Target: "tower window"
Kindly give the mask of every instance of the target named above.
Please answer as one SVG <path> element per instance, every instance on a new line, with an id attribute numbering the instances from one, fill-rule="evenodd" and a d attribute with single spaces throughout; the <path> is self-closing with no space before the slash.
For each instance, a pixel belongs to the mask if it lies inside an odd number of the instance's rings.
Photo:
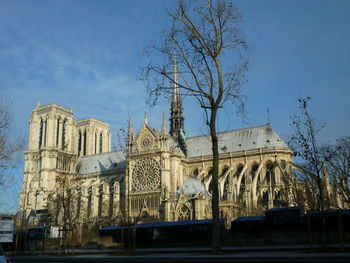
<path id="1" fill-rule="evenodd" d="M 80 156 L 81 148 L 81 131 L 79 131 L 78 136 L 78 156 Z"/>
<path id="2" fill-rule="evenodd" d="M 86 155 L 86 147 L 87 137 L 87 133 L 85 129 L 84 134 L 84 142 L 83 151 L 83 155 Z"/>
<path id="3" fill-rule="evenodd" d="M 44 123 L 44 140 L 43 145 L 46 146 L 46 141 L 47 127 L 47 118 Z"/>
<path id="4" fill-rule="evenodd" d="M 95 143 L 94 147 L 95 145 L 94 152 L 96 155 L 97 151 L 97 135 L 95 132 Z"/>
<path id="5" fill-rule="evenodd" d="M 99 152 L 102 153 L 103 145 L 103 136 L 101 132 L 100 134 L 100 142 L 99 149 L 100 147 Z"/>
<path id="6" fill-rule="evenodd" d="M 39 147 L 40 149 L 42 145 L 43 131 L 43 121 L 41 118 L 40 124 L 39 139 Z"/>
<path id="7" fill-rule="evenodd" d="M 66 147 L 65 146 L 65 141 L 66 137 L 65 139 L 66 135 L 66 121 L 65 119 L 63 123 L 62 136 L 62 148 Z"/>
<path id="8" fill-rule="evenodd" d="M 58 146 L 59 142 L 59 135 L 60 123 L 60 119 L 57 119 L 57 123 L 56 138 L 56 146 Z"/>

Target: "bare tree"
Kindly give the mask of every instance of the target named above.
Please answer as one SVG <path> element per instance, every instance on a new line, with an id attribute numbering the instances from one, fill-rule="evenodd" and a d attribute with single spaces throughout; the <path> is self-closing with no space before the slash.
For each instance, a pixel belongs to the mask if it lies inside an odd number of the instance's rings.
<path id="1" fill-rule="evenodd" d="M 219 155 L 217 129 L 217 119 L 219 110 L 229 103 L 237 105 L 239 110 L 243 109 L 245 97 L 241 95 L 241 89 L 245 81 L 245 73 L 247 69 L 247 62 L 245 54 L 247 45 L 240 31 L 240 24 L 242 17 L 237 9 L 231 2 L 223 0 L 191 1 L 180 1 L 176 2 L 174 10 L 168 11 L 171 22 L 170 28 L 165 29 L 164 38 L 160 45 L 153 46 L 147 51 L 156 52 L 149 57 L 154 58 L 144 67 L 142 77 L 146 82 L 146 90 L 149 96 L 147 101 L 150 105 L 156 103 L 159 96 L 171 93 L 173 84 L 180 89 L 180 96 L 189 96 L 195 98 L 205 113 L 205 123 L 209 127 L 212 146 L 213 161 L 212 188 L 213 237 L 212 241 L 213 253 L 219 252 L 221 246 L 220 241 L 218 177 Z M 174 75 L 174 69 L 180 73 L 179 79 Z M 160 53 L 162 59 L 156 59 Z M 174 59 L 177 63 L 174 68 Z"/>
<path id="2" fill-rule="evenodd" d="M 336 208 L 350 208 L 350 136 L 345 136 L 337 140 L 336 145 L 328 146 L 326 150 L 327 160 L 327 166 L 331 184 L 336 190 L 336 198 L 339 198 L 340 204 L 337 204 Z"/>
<path id="3" fill-rule="evenodd" d="M 317 122 L 311 115 L 308 107 L 311 97 L 299 98 L 300 115 L 293 115 L 291 125 L 293 129 L 293 133 L 289 144 L 297 157 L 301 157 L 304 163 L 298 167 L 303 173 L 304 177 L 299 177 L 302 186 L 300 189 L 299 196 L 303 196 L 306 200 L 306 204 L 311 205 L 309 208 L 318 210 L 322 212 L 321 241 L 322 247 L 325 251 L 326 245 L 326 232 L 325 217 L 323 212 L 325 209 L 330 207 L 329 201 L 329 192 L 325 186 L 327 185 L 326 180 L 327 180 L 325 170 L 327 157 L 324 154 L 324 148 L 320 146 L 319 133 L 324 125 Z"/>
<path id="4" fill-rule="evenodd" d="M 325 161 L 322 148 L 319 144 L 318 135 L 324 125 L 318 123 L 309 113 L 308 105 L 311 97 L 299 98 L 300 115 L 293 115 L 291 125 L 293 129 L 293 133 L 289 142 L 288 143 L 296 156 L 301 157 L 304 162 L 300 167 L 304 174 L 304 178 L 301 179 L 311 186 L 317 185 L 317 190 L 315 190 L 317 203 L 315 208 L 322 211 L 325 209 L 322 178 L 322 171 L 325 164 Z"/>
<path id="5" fill-rule="evenodd" d="M 72 180 L 70 180 L 69 175 L 63 172 L 59 172 L 56 177 L 56 186 L 55 193 L 49 196 L 48 200 L 48 204 L 49 212 L 54 215 L 55 224 L 60 225 L 60 242 L 63 241 L 63 245 L 65 254 L 67 254 L 67 247 L 69 236 L 76 224 L 78 220 L 77 208 L 78 206 L 76 203 L 77 197 L 76 190 L 77 186 L 73 184 Z M 60 253 L 60 246 L 59 251 Z"/>
<path id="6" fill-rule="evenodd" d="M 18 160 L 15 157 L 16 152 L 23 150 L 24 143 L 23 139 L 13 138 L 13 130 L 12 123 L 14 114 L 11 109 L 11 105 L 6 98 L 0 96 L 0 189 L 5 186 L 9 170 L 16 168 L 18 164 Z"/>

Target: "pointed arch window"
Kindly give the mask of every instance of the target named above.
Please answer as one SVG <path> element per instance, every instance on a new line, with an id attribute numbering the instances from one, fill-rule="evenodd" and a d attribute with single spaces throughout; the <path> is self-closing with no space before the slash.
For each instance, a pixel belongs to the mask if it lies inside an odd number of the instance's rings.
<path id="1" fill-rule="evenodd" d="M 98 202 L 98 217 L 100 218 L 102 217 L 102 213 L 103 199 L 103 185 L 101 185 L 103 184 L 99 185 L 99 189 Z"/>
<path id="2" fill-rule="evenodd" d="M 266 180 L 268 184 L 275 185 L 276 183 L 275 177 L 274 166 L 272 162 L 271 161 L 266 164 Z"/>
<path id="3" fill-rule="evenodd" d="M 59 133 L 60 127 L 60 119 L 57 119 L 57 123 L 56 134 L 56 146 L 60 145 L 59 144 L 59 139 L 60 131 Z"/>
<path id="4" fill-rule="evenodd" d="M 185 205 L 184 205 L 180 208 L 178 218 L 178 221 L 185 221 L 190 220 L 190 212 L 189 208 Z"/>
<path id="5" fill-rule="evenodd" d="M 79 131 L 78 134 L 78 156 L 80 156 L 81 152 L 81 144 L 82 140 L 81 135 L 81 131 Z"/>
<path id="6" fill-rule="evenodd" d="M 62 148 L 66 147 L 65 146 L 66 138 L 66 120 L 63 121 L 62 132 Z"/>
<path id="7" fill-rule="evenodd" d="M 84 133 L 83 137 L 84 137 L 83 141 L 84 141 L 83 151 L 83 155 L 86 155 L 86 151 L 87 147 L 86 148 L 87 137 L 87 133 L 85 129 Z"/>
<path id="8" fill-rule="evenodd" d="M 44 138 L 43 145 L 46 146 L 46 142 L 47 128 L 47 118 L 44 122 Z"/>
<path id="9" fill-rule="evenodd" d="M 77 200 L 76 205 L 77 203 L 76 212 L 77 210 L 76 214 L 76 218 L 79 218 L 81 210 L 80 210 L 82 202 L 82 194 L 80 186 L 77 190 Z"/>
<path id="10" fill-rule="evenodd" d="M 99 144 L 100 142 L 99 147 L 99 153 L 102 153 L 103 145 L 103 136 L 101 132 L 100 134 L 100 139 Z"/>
<path id="11" fill-rule="evenodd" d="M 92 189 L 91 185 L 88 189 L 87 208 L 87 218 L 90 218 L 91 217 L 92 203 Z"/>
<path id="12" fill-rule="evenodd" d="M 42 145 L 43 133 L 43 121 L 41 118 L 40 123 L 39 138 L 39 147 L 40 149 Z"/>
<path id="13" fill-rule="evenodd" d="M 110 218 L 111 217 L 113 216 L 114 196 L 114 180 L 113 180 L 110 182 L 109 189 L 110 194 L 109 199 L 109 208 L 108 212 Z"/>
<path id="14" fill-rule="evenodd" d="M 97 133 L 95 133 L 95 143 L 94 147 L 95 145 L 94 149 L 94 153 L 97 154 Z"/>

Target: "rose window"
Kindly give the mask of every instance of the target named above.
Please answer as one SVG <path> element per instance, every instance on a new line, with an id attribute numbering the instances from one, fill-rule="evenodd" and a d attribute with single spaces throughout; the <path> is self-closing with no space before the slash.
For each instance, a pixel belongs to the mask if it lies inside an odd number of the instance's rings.
<path id="1" fill-rule="evenodd" d="M 132 177 L 133 175 L 132 184 L 132 190 L 135 191 L 142 191 L 155 190 L 160 188 L 160 166 L 158 162 L 154 159 L 150 158 L 143 158 L 145 159 L 138 160 L 134 166 L 133 168 Z"/>

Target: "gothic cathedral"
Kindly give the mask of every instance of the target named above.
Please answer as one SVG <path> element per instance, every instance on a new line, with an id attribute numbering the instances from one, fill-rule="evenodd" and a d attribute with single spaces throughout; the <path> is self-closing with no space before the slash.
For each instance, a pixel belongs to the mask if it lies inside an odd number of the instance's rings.
<path id="1" fill-rule="evenodd" d="M 25 162 L 23 186 L 20 198 L 20 210 L 27 225 L 41 224 L 41 220 L 38 216 L 38 211 L 48 211 L 52 217 L 52 224 L 58 224 L 62 218 L 62 209 L 66 209 L 71 219 L 75 217 L 76 225 L 88 227 L 92 225 L 119 224 L 127 222 L 142 222 L 211 219 L 211 167 L 212 159 L 210 138 L 207 134 L 186 138 L 182 102 L 176 84 L 173 88 L 170 109 L 170 126 L 168 130 L 165 114 L 160 129 L 155 129 L 149 126 L 146 117 L 139 131 L 135 133 L 130 119 L 128 129 L 127 144 L 124 150 L 111 151 L 111 135 L 108 124 L 93 118 L 75 120 L 71 110 L 55 104 L 43 106 L 38 104 L 34 109 L 29 123 L 30 127 L 28 148 L 25 152 Z M 220 154 L 219 192 L 220 196 L 220 216 L 228 222 L 239 216 L 260 214 L 263 209 L 290 205 L 284 185 L 283 176 L 291 174 L 292 152 L 268 124 L 260 126 L 226 131 L 218 133 Z"/>

